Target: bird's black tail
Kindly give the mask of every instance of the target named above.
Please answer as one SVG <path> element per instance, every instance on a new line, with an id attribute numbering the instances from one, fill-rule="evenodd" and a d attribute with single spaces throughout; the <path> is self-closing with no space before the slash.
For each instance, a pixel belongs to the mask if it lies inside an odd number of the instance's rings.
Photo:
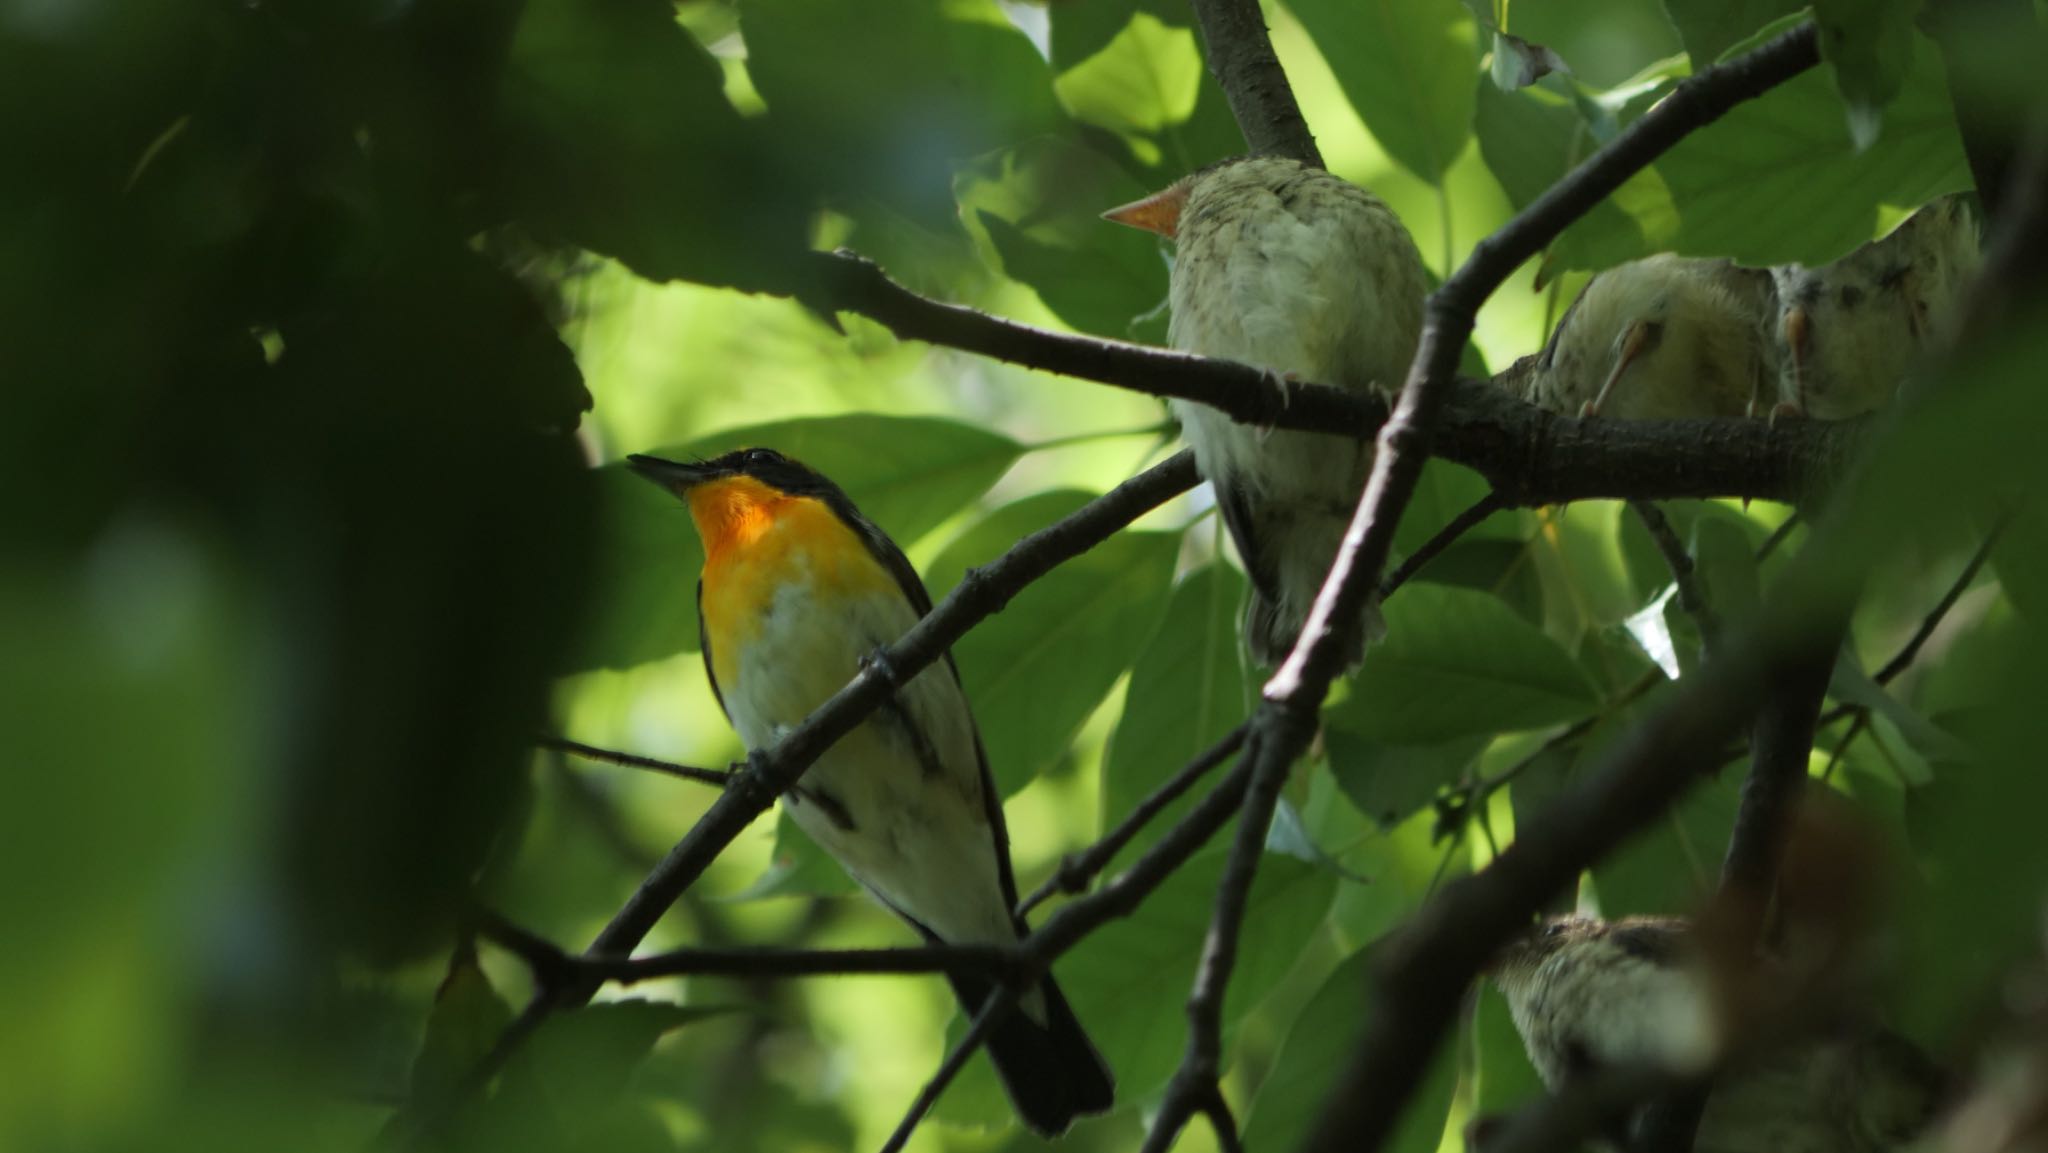
<path id="1" fill-rule="evenodd" d="M 1044 1137 L 1055 1137 L 1066 1131 L 1076 1117 L 1105 1112 L 1112 1107 L 1115 1090 L 1112 1074 L 1082 1028 L 1049 974 L 1038 985 L 1046 1011 L 1043 1025 L 1019 1007 L 994 1026 L 987 1039 L 988 1051 L 1000 1078 L 1020 1117 L 1031 1130 Z M 993 991 L 993 983 L 970 974 L 950 978 L 969 1015 L 979 1012 Z"/>

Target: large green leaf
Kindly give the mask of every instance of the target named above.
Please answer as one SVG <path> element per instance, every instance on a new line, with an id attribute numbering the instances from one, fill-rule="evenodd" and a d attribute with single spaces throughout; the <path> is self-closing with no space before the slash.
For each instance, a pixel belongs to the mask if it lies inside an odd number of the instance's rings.
<path id="1" fill-rule="evenodd" d="M 986 232 L 1007 276 L 1031 287 L 1062 320 L 1077 330 L 1122 338 L 1144 335 L 1163 342 L 1163 321 L 1142 334 L 1133 329 L 1134 318 L 1158 311 L 1167 293 L 1167 267 L 1153 236 L 1101 220 L 1101 212 L 1144 195 L 1151 190 L 1100 154 L 1063 138 L 1043 137 L 980 160 L 955 185 L 961 206 Z"/>
<path id="2" fill-rule="evenodd" d="M 1576 719 L 1592 711 L 1597 698 L 1584 673 L 1566 652 L 1496 597 L 1471 590 L 1424 583 L 1404 587 L 1384 606 L 1389 635 L 1369 652 L 1348 699 L 1328 713 L 1332 724 L 1371 739 L 1392 744 L 1430 744 L 1463 736 L 1529 729 Z"/>
<path id="3" fill-rule="evenodd" d="M 1850 131 L 1858 147 L 1867 147 L 1878 135 L 1884 107 L 1901 89 L 1912 55 L 1913 20 L 1919 5 L 1918 0 L 1814 0 L 1814 15 L 1820 30 L 1820 44 L 1823 58 L 1833 65 L 1840 94 L 1848 109 Z"/>
<path id="4" fill-rule="evenodd" d="M 1055 967 L 1071 1004 L 1117 1075 L 1120 1098 L 1141 1101 L 1163 1085 L 1178 1065 L 1186 1045 L 1185 1002 L 1209 926 L 1226 853 L 1218 850 L 1193 858 L 1129 917 L 1108 923 Z M 1227 1030 L 1253 1008 L 1295 965 L 1328 910 L 1337 882 L 1330 870 L 1289 857 L 1268 853 L 1262 857 L 1239 940 L 1239 955 L 1223 1010 Z"/>
<path id="5" fill-rule="evenodd" d="M 1717 60 L 1730 48 L 1776 20 L 1800 10 L 1805 5 L 1796 0 L 1663 0 L 1667 14 L 1680 36 L 1695 70 L 1703 69 Z"/>
<path id="6" fill-rule="evenodd" d="M 794 419 L 712 433 L 682 445 L 648 449 L 654 455 L 686 460 L 755 445 L 777 448 L 838 483 L 868 518 L 906 546 L 979 498 L 1023 453 L 1022 447 L 1008 438 L 975 427 L 941 419 L 852 413 L 833 417 Z M 615 464 L 596 471 L 594 479 L 606 532 L 599 558 L 595 613 L 570 668 L 623 667 L 698 648 L 695 589 L 703 552 L 685 504 Z"/>
<path id="7" fill-rule="evenodd" d="M 1290 6 L 1308 29 L 1354 108 L 1389 156 L 1426 181 L 1439 183 L 1469 137 L 1479 57 L 1477 22 L 1458 0 L 1295 0 Z"/>
<path id="8" fill-rule="evenodd" d="M 1482 157 L 1517 210 L 1526 207 L 1593 152 L 1601 143 L 1581 104 L 1539 85 L 1506 93 L 1483 78 L 1478 84 L 1474 129 Z M 1626 198 L 1603 198 L 1583 217 L 1582 235 L 1601 238 L 1614 245 L 1617 254 L 1626 254 L 1642 243 L 1640 226 L 1619 206 Z M 1601 254 L 1589 251 L 1588 259 Z"/>
<path id="9" fill-rule="evenodd" d="M 978 721 L 991 766 L 1003 795 L 1014 793 L 1063 756 L 1072 738 L 1151 638 L 1167 601 L 1180 538 L 1172 534 L 1126 531 L 1058 568 L 1017 595 L 1002 612 L 977 626 L 952 650 Z M 1047 526 L 1089 498 L 1071 491 L 1041 494 L 995 512 L 947 545 L 930 567 L 934 589 L 949 588 L 968 567 L 995 559 L 1028 533 Z"/>
<path id="10" fill-rule="evenodd" d="M 1360 812 L 1384 828 L 1396 825 L 1437 796 L 1439 789 L 1460 779 L 1490 739 L 1485 736 L 1468 736 L 1428 745 L 1399 745 L 1376 742 L 1332 725 L 1325 728 L 1325 741 L 1331 770 L 1339 786 Z"/>
<path id="11" fill-rule="evenodd" d="M 658 0 L 613 0 L 607 3 L 537 0 L 523 6 L 502 88 L 506 190 L 527 220 L 579 246 L 617 256 L 643 275 L 793 291 L 808 247 L 808 192 L 793 172 L 772 167 L 757 128 L 744 122 L 726 100 L 718 64 L 676 23 L 672 5 Z"/>
<path id="12" fill-rule="evenodd" d="M 1232 567 L 1217 560 L 1189 575 L 1174 591 L 1163 622 L 1133 670 L 1121 719 L 1109 743 L 1103 770 L 1105 823 L 1121 821 L 1141 800 L 1245 718 L 1248 692 L 1238 642 L 1238 615 L 1245 589 L 1244 577 Z M 1194 800 L 1200 790 L 1160 814 L 1126 851 L 1135 852 L 1156 840 Z"/>
<path id="13" fill-rule="evenodd" d="M 1670 811 L 1593 869 L 1603 915 L 1613 917 L 1642 914 L 1683 913 L 1698 906 L 1715 889 L 1734 822 L 1747 761 L 1738 761 L 1695 787 Z"/>
<path id="14" fill-rule="evenodd" d="M 961 160 L 1061 127 L 1065 120 L 1053 96 L 1050 68 L 1025 37 L 1010 24 L 992 0 L 968 0 L 940 6 L 919 0 L 876 0 L 852 5 L 836 0 L 742 0 L 741 15 L 750 75 L 791 147 L 791 162 L 825 171 L 840 207 L 856 207 L 870 197 L 930 229 L 953 226 L 952 171 Z"/>
<path id="15" fill-rule="evenodd" d="M 484 1060 L 513 1016 L 511 1006 L 498 994 L 477 962 L 473 949 L 457 954 L 437 991 L 426 1025 L 426 1032 L 411 1071 L 410 1092 L 418 1099 L 435 1100 L 457 1089 L 464 1078 Z"/>
<path id="16" fill-rule="evenodd" d="M 1337 967 L 1298 1017 L 1252 1103 L 1242 1136 L 1247 1149 L 1291 1150 L 1300 1147 L 1347 1062 L 1359 1034 L 1372 1012 L 1369 981 L 1377 956 L 1364 949 Z M 1381 1148 L 1407 1153 L 1434 1153 L 1441 1141 L 1458 1076 L 1456 1046 L 1443 1043 L 1432 1055 L 1416 1054 L 1416 1060 L 1429 1060 L 1428 1072 L 1407 1103 L 1398 1127 Z"/>
<path id="17" fill-rule="evenodd" d="M 1593 268 L 1662 250 L 1702 256 L 1726 256 L 1756 266 L 1793 262 L 1822 265 L 1876 235 L 1880 206 L 1916 206 L 1938 195 L 1969 188 L 1970 180 L 1938 55 L 1930 42 L 1916 34 L 1903 86 L 1886 111 L 1883 135 L 1874 146 L 1859 152 L 1851 137 L 1832 66 L 1825 63 L 1752 101 L 1738 105 L 1718 121 L 1693 134 L 1616 194 L 1615 200 L 1633 219 L 1632 236 L 1616 236 L 1611 223 L 1585 218 L 1566 231 L 1552 254 L 1562 267 Z"/>

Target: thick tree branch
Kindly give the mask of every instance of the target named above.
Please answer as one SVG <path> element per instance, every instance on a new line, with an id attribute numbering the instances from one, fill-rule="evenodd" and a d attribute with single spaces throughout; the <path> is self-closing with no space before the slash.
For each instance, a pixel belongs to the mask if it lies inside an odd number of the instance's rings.
<path id="1" fill-rule="evenodd" d="M 1226 96 L 1236 121 L 1253 154 L 1286 156 L 1317 168 L 1323 167 L 1322 158 L 1274 51 L 1258 0 L 1192 0 L 1191 6 L 1202 33 L 1205 61 Z"/>
<path id="2" fill-rule="evenodd" d="M 1488 381 L 1453 381 L 1431 452 L 1481 472 L 1507 506 L 1523 507 L 1591 499 L 1744 497 L 1797 503 L 1814 483 L 1836 473 L 1861 440 L 1865 422 L 1702 420 L 1642 422 L 1567 418 L 1527 404 Z M 1245 423 L 1338 435 L 1369 436 L 1385 422 L 1389 407 L 1376 397 L 1311 382 L 1280 384 L 1259 368 L 1126 342 L 1051 332 L 920 296 L 896 283 L 866 258 L 843 252 L 817 256 L 823 306 L 868 316 L 903 338 L 947 346 L 1034 368 L 1157 396 L 1199 401 Z"/>
<path id="3" fill-rule="evenodd" d="M 1342 657 L 1335 631 L 1353 619 L 1386 558 L 1398 516 L 1412 492 L 1445 406 L 1445 394 L 1480 304 L 1517 268 L 1577 218 L 1693 130 L 1818 62 L 1816 34 L 1808 24 L 1690 79 L 1481 245 L 1429 300 L 1422 340 L 1393 414 L 1381 432 L 1372 475 L 1300 642 L 1268 686 L 1261 720 L 1277 705 L 1289 716 L 1312 715 Z M 1376 1150 L 1393 1126 L 1455 1011 L 1464 985 L 1522 917 L 1576 870 L 1577 846 L 1566 843 L 1547 846 L 1557 856 L 1545 862 L 1540 827 L 1511 846 L 1486 873 L 1509 878 L 1493 886 L 1453 886 L 1417 920 L 1412 939 L 1446 942 L 1427 969 L 1415 964 L 1414 947 L 1393 949 L 1386 996 L 1311 1135 L 1309 1150 Z M 1636 735 L 1670 729 L 1705 738 L 1665 763 L 1657 781 L 1637 785 L 1625 759 L 1607 775 L 1620 779 L 1613 797 L 1635 802 L 1647 791 L 1649 804 L 1593 804 L 1583 818 L 1596 839 L 1612 841 L 1683 786 L 1685 761 L 1704 763 L 1749 702 L 1745 685 L 1725 683 L 1760 662 L 1729 657 L 1703 668 L 1694 695 L 1712 690 L 1719 706 L 1676 718 L 1665 709 Z M 1483 906 L 1446 923 L 1453 892 L 1478 893 Z M 1668 745 L 1638 748 L 1640 740 L 1623 739 L 1619 754 L 1665 752 Z M 1273 753 L 1290 760 L 1300 747 L 1282 737 Z M 1510 858 L 1549 867 L 1502 868 Z"/>
<path id="4" fill-rule="evenodd" d="M 990 565 L 969 572 L 943 602 L 863 668 L 853 680 L 770 749 L 755 753 L 688 833 L 641 884 L 585 952 L 599 959 L 627 955 L 713 860 L 826 750 L 888 699 L 901 684 L 938 658 L 973 625 L 1002 609 L 1011 597 L 1053 568 L 1102 542 L 1149 510 L 1192 487 L 1198 480 L 1191 454 L 1184 451 L 1101 496 L 1067 518 L 1025 538 Z M 407 1143 L 463 1098 L 479 1090 L 553 1011 L 586 1004 L 601 982 L 585 979 L 554 989 L 530 1003 L 483 1062 L 443 1100 L 400 1111 L 385 1129 L 386 1141 Z"/>
<path id="5" fill-rule="evenodd" d="M 595 747 L 561 737 L 544 735 L 534 740 L 537 747 L 563 752 L 597 762 L 642 769 L 670 776 L 723 788 L 728 784 L 733 774 L 731 770 L 714 770 L 670 762 L 654 758 Z"/>

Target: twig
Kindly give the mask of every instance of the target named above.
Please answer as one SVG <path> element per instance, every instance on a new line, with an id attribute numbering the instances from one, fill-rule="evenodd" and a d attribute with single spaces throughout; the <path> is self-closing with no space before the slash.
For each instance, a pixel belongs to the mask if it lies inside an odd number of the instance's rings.
<path id="1" fill-rule="evenodd" d="M 1923 618 L 1914 633 L 1872 678 L 1879 686 L 1888 686 L 1914 664 L 1922 650 L 1982 570 L 2011 519 L 2010 512 L 1996 520 L 1984 540 L 1938 601 Z M 1867 710 L 1855 704 L 1841 704 L 1819 717 L 1817 727 L 1825 727 L 1852 715 L 1866 714 Z"/>
<path id="2" fill-rule="evenodd" d="M 916 1128 L 974 1053 L 986 1040 L 996 1021 L 1014 1009 L 1019 995 L 1011 986 L 999 987 L 973 1019 L 965 1035 L 948 1053 L 933 1076 L 926 1084 L 881 1149 L 881 1153 L 900 1153 Z"/>
<path id="3" fill-rule="evenodd" d="M 1192 0 L 1191 6 L 1202 33 L 1206 63 L 1227 98 L 1236 121 L 1253 154 L 1283 155 L 1319 168 L 1324 164 L 1286 77 L 1273 50 L 1258 0 Z"/>
<path id="4" fill-rule="evenodd" d="M 1380 583 L 1377 595 L 1383 601 L 1461 537 L 1496 512 L 1508 506 L 1496 491 L 1490 492 L 1461 512 L 1393 570 Z"/>
<path id="5" fill-rule="evenodd" d="M 1552 805 L 1555 823 L 1538 822 L 1480 874 L 1445 888 L 1392 951 L 1372 1019 L 1311 1132 L 1306 1148 L 1317 1153 L 1369 1153 L 1383 1143 L 1452 1019 L 1467 980 L 1526 915 L 1588 860 L 1677 794 L 1753 702 L 1757 686 L 1743 683 L 1763 662 L 1760 654 L 1735 652 L 1705 665 L 1678 699 L 1692 708 L 1665 707 L 1608 753 L 1605 773 Z M 1326 688 L 1329 667 L 1342 658 L 1328 630 L 1354 615 L 1366 581 L 1384 561 L 1395 517 L 1411 492 L 1443 406 L 1443 393 L 1481 302 L 1517 268 L 1577 218 L 1690 132 L 1818 62 L 1817 37 L 1810 23 L 1688 80 L 1475 249 L 1469 259 L 1430 299 L 1420 348 L 1381 440 L 1364 498 L 1297 648 L 1267 688 L 1268 704 Z M 1635 770 L 1638 761 L 1655 764 L 1656 775 Z"/>
<path id="6" fill-rule="evenodd" d="M 1801 515 L 1794 509 L 1772 532 L 1759 547 L 1756 553 L 1756 559 L 1760 562 L 1768 558 L 1786 541 L 1801 522 Z"/>
<path id="7" fill-rule="evenodd" d="M 1595 499 L 1746 497 L 1790 502 L 1805 493 L 1811 476 L 1833 474 L 1859 444 L 1866 422 L 1707 420 L 1663 421 L 1573 421 L 1523 402 L 1489 381 L 1456 380 L 1432 452 L 1480 472 L 1510 508 Z M 1384 400 L 1309 381 L 1280 385 L 1256 367 L 1119 341 L 1051 332 L 921 296 L 900 285 L 866 258 L 845 251 L 817 256 L 820 305 L 868 316 L 899 336 L 968 351 L 1012 363 L 1156 396 L 1198 401 L 1243 423 L 1361 437 L 1380 427 L 1389 412 Z"/>
<path id="8" fill-rule="evenodd" d="M 640 957 L 594 957 L 574 954 L 492 913 L 479 917 L 478 928 L 482 936 L 521 957 L 544 986 L 567 979 L 625 984 L 677 976 L 730 976 L 754 978 L 783 978 L 850 975 L 903 975 L 941 973 L 976 973 L 1009 980 L 1023 961 L 1014 946 L 938 945 L 898 948 L 850 949 L 789 949 L 773 947 L 688 948 Z"/>
<path id="9" fill-rule="evenodd" d="M 1083 852 L 1064 856 L 1055 873 L 1020 903 L 1016 911 L 1021 918 L 1057 892 L 1082 893 L 1097 874 L 1161 812 L 1186 793 L 1197 781 L 1237 752 L 1245 740 L 1246 727 L 1240 724 L 1141 801 L 1118 826 Z"/>
<path id="10" fill-rule="evenodd" d="M 721 851 L 803 773 L 818 756 L 889 698 L 900 684 L 937 659 L 974 624 L 1002 609 L 1013 595 L 1056 566 L 1087 551 L 1151 509 L 1192 487 L 1197 478 L 1191 454 L 1184 451 L 1106 493 L 1063 520 L 1025 538 L 989 566 L 969 571 L 945 600 L 772 748 L 753 755 L 693 827 L 643 882 L 586 951 L 586 957 L 626 956 Z M 483 1062 L 444 1099 L 401 1111 L 385 1126 L 384 1141 L 407 1144 L 489 1080 L 539 1023 L 556 1010 L 586 1004 L 598 983 L 585 980 L 534 999 Z"/>
<path id="11" fill-rule="evenodd" d="M 1681 609 L 1698 623 L 1705 651 L 1711 652 L 1719 631 L 1719 619 L 1704 596 L 1698 582 L 1695 563 L 1665 513 L 1653 501 L 1631 500 L 1628 504 L 1643 524 L 1672 573 Z"/>
<path id="12" fill-rule="evenodd" d="M 1190 1031 L 1184 1056 L 1140 1153 L 1165 1153 L 1192 1115 L 1220 1096 L 1223 1005 L 1234 966 L 1249 893 L 1264 852 L 1265 843 L 1291 758 L 1261 756 L 1256 738 L 1246 752 L 1254 768 L 1237 829 L 1216 896 L 1215 907 L 1186 1008 Z"/>
<path id="13" fill-rule="evenodd" d="M 537 747 L 559 751 L 597 762 L 642 769 L 723 788 L 729 783 L 733 772 L 708 769 L 665 761 L 649 757 L 595 747 L 561 737 L 543 735 L 534 740 Z"/>

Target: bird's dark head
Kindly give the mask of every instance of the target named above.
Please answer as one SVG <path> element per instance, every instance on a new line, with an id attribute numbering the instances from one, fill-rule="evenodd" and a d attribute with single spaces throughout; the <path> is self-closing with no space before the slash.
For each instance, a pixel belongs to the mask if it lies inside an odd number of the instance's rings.
<path id="1" fill-rule="evenodd" d="M 844 524 L 862 524 L 861 516 L 841 490 L 820 473 L 775 450 L 757 447 L 733 451 L 711 459 L 685 462 L 638 454 L 628 457 L 629 468 L 686 502 L 708 549 L 734 539 L 747 538 L 805 500 L 820 502 Z"/>
<path id="2" fill-rule="evenodd" d="M 1526 979 L 1548 960 L 1573 944 L 1590 940 L 1602 935 L 1609 926 L 1597 918 L 1578 916 L 1557 916 L 1547 918 L 1532 926 L 1505 946 L 1492 962 L 1490 972 L 1503 983 Z"/>
<path id="3" fill-rule="evenodd" d="M 827 490 L 837 493 L 837 489 L 819 473 L 773 449 L 756 447 L 732 451 L 714 458 L 683 462 L 642 454 L 629 455 L 628 465 L 634 472 L 681 497 L 703 486 L 729 485 L 746 480 L 782 495 L 823 495 Z"/>

